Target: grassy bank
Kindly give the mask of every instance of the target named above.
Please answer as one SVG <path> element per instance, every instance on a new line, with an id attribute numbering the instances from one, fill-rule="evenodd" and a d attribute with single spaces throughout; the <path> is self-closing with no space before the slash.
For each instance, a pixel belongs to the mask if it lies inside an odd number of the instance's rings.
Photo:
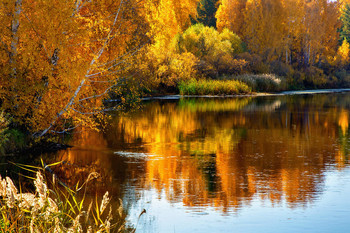
<path id="1" fill-rule="evenodd" d="M 285 79 L 272 74 L 263 74 L 259 75 L 249 74 L 237 76 L 224 76 L 219 79 L 198 79 L 200 80 L 192 79 L 187 81 L 183 81 L 178 84 L 178 88 L 181 95 L 227 95 L 248 94 L 252 92 L 275 92 L 282 91 L 287 89 L 287 83 Z"/>
<path id="2" fill-rule="evenodd" d="M 178 86 L 181 95 L 230 95 L 243 94 L 247 94 L 251 92 L 251 88 L 243 82 L 235 80 L 222 80 L 202 79 L 200 80 L 193 79 L 186 81 L 180 82 Z"/>

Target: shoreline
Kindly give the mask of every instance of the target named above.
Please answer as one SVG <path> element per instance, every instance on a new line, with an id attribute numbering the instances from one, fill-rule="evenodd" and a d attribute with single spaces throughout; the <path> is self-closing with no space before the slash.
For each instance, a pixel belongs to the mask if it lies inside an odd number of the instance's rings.
<path id="1" fill-rule="evenodd" d="M 175 95 L 168 95 L 151 97 L 147 97 L 141 98 L 142 101 L 157 100 L 177 100 L 183 98 L 229 98 L 246 97 L 250 97 L 271 96 L 276 96 L 297 95 L 305 95 L 320 94 L 335 93 L 339 93 L 350 92 L 350 88 L 342 88 L 338 89 L 323 89 L 307 90 L 285 91 L 273 93 L 255 93 L 239 95 L 179 95 L 181 94 Z"/>

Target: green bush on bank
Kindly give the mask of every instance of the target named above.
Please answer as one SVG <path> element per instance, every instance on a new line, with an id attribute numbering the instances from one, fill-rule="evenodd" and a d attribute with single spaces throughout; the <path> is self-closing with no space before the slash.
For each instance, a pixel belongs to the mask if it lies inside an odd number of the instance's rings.
<path id="1" fill-rule="evenodd" d="M 4 113 L 5 112 L 0 112 L 0 155 L 5 153 L 5 146 L 6 144 L 9 140 L 8 128 L 9 122 Z"/>
<path id="2" fill-rule="evenodd" d="M 248 86 L 240 81 L 234 80 L 212 80 L 202 79 L 200 80 L 192 79 L 188 81 L 182 81 L 178 86 L 181 95 L 227 95 L 246 94 L 251 92 L 251 90 Z"/>

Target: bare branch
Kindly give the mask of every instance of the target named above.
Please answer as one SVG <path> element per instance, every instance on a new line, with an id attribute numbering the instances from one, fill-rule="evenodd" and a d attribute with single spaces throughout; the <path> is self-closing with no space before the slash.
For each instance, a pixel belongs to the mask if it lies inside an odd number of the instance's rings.
<path id="1" fill-rule="evenodd" d="M 52 130 L 49 132 L 60 134 L 68 133 L 68 131 L 71 131 L 81 126 L 81 124 L 79 124 L 76 126 L 65 129 L 61 131 L 56 131 Z"/>

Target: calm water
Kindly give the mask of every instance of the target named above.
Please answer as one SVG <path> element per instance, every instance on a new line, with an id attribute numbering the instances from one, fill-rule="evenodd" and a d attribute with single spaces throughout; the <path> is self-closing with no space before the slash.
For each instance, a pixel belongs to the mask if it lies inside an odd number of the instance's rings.
<path id="1" fill-rule="evenodd" d="M 201 99 L 160 100 L 148 102 L 138 111 L 120 116 L 114 116 L 106 126 L 104 132 L 83 132 L 74 135 L 72 142 L 75 147 L 57 154 L 56 159 L 65 160 L 76 168 L 62 171 L 72 185 L 78 178 L 91 171 L 99 171 L 102 175 L 102 180 L 94 185 L 101 192 L 111 190 L 114 200 L 121 198 L 129 215 L 128 219 L 131 224 L 136 225 L 138 216 L 144 208 L 148 212 L 139 219 L 136 232 L 314 232 L 349 232 L 350 202 L 350 168 L 349 164 L 350 146 L 349 128 L 350 94 L 320 94 L 298 96 Z"/>

